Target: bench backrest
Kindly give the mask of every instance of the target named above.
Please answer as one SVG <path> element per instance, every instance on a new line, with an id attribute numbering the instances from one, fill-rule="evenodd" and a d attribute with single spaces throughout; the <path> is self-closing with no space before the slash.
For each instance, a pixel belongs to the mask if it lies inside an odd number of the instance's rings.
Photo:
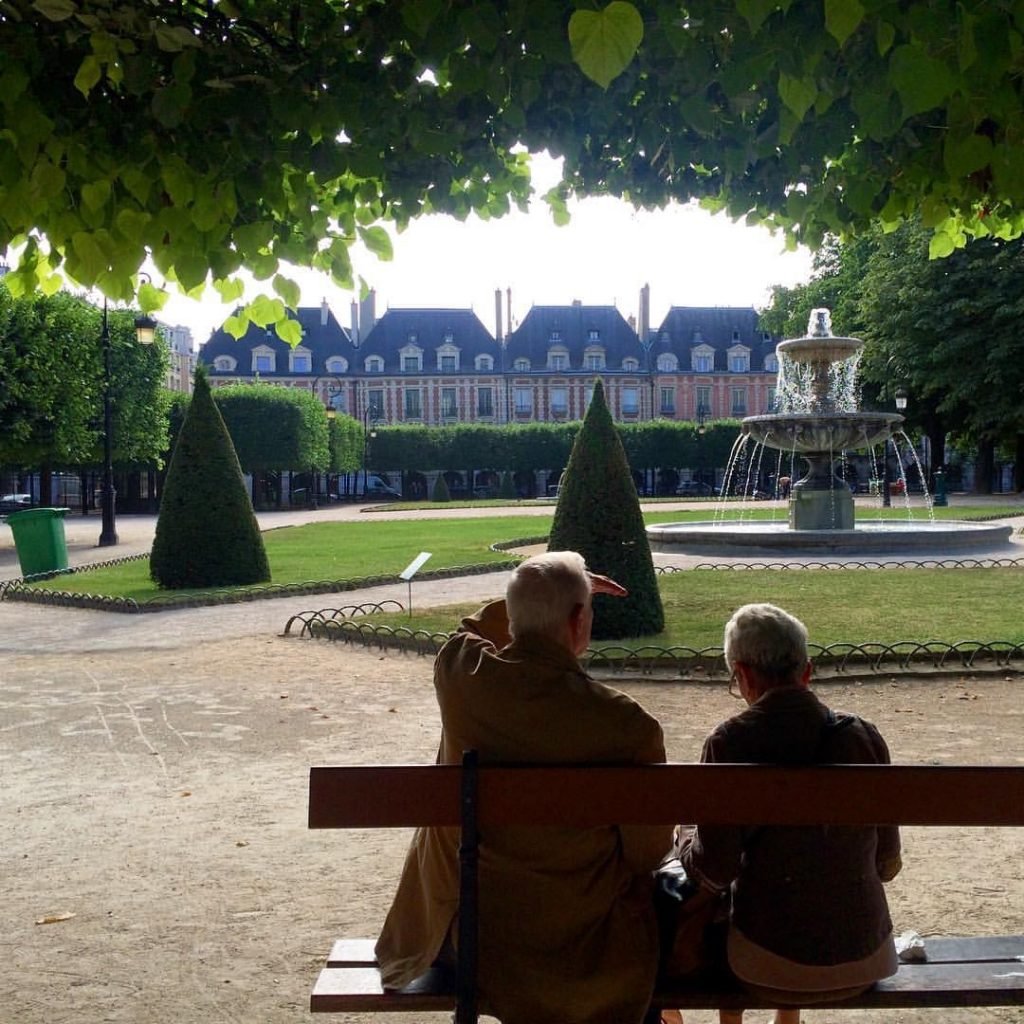
<path id="1" fill-rule="evenodd" d="M 1024 767 L 978 766 L 837 765 L 785 768 L 760 765 L 672 764 L 643 766 L 510 766 L 482 765 L 478 769 L 478 820 L 480 825 L 566 825 L 582 827 L 621 824 L 671 824 L 682 821 L 716 824 L 889 824 L 955 826 L 1024 826 Z M 328 766 L 311 768 L 309 828 L 375 828 L 461 825 L 460 790 L 464 768 L 458 765 Z"/>
<path id="2" fill-rule="evenodd" d="M 479 765 L 475 751 L 469 751 L 460 765 L 374 766 L 325 766 L 310 769 L 309 828 L 357 828 L 431 826 L 461 826 L 459 928 L 456 1024 L 474 1024 L 477 1020 L 477 888 L 478 828 L 492 825 L 589 827 L 690 822 L 751 825 L 853 825 L 1024 826 L 1024 767 L 865 765 L 821 765 L 786 768 L 772 766 L 724 764 L 604 765 Z"/>

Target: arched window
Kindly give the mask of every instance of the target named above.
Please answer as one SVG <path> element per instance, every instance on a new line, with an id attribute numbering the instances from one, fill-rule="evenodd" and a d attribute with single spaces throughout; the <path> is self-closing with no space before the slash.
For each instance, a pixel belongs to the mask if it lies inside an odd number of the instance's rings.
<path id="1" fill-rule="evenodd" d="M 327 372 L 337 374 L 343 374 L 347 372 L 348 368 L 347 360 L 343 357 L 339 356 L 332 356 L 327 359 L 325 364 Z"/>
<path id="2" fill-rule="evenodd" d="M 478 355 L 475 360 L 475 369 L 479 371 L 489 371 L 493 370 L 494 364 L 493 358 L 489 355 Z"/>
<path id="3" fill-rule="evenodd" d="M 622 361 L 622 369 L 627 372 L 636 372 L 639 368 L 639 362 L 636 358 L 628 357 Z"/>
<path id="4" fill-rule="evenodd" d="M 365 368 L 367 373 L 382 373 L 384 370 L 384 361 L 382 357 L 378 356 L 369 356 L 365 361 Z"/>
<path id="5" fill-rule="evenodd" d="M 678 371 L 678 359 L 673 353 L 661 353 L 657 359 L 657 371 L 664 373 L 672 373 Z"/>
<path id="6" fill-rule="evenodd" d="M 530 370 L 530 361 L 528 358 L 520 357 L 515 360 L 513 366 L 514 370 L 518 372 L 525 372 Z"/>
<path id="7" fill-rule="evenodd" d="M 223 372 L 227 373 L 235 371 L 238 362 L 232 357 L 224 355 L 225 356 L 219 356 L 214 359 L 214 368 L 216 372 Z"/>

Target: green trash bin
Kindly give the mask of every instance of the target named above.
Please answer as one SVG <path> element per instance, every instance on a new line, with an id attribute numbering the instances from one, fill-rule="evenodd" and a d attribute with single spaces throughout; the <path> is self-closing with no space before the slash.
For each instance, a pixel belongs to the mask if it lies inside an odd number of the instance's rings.
<path id="1" fill-rule="evenodd" d="M 67 550 L 63 518 L 70 509 L 64 508 L 34 508 L 15 512 L 6 516 L 13 533 L 15 545 L 23 577 L 68 569 Z"/>

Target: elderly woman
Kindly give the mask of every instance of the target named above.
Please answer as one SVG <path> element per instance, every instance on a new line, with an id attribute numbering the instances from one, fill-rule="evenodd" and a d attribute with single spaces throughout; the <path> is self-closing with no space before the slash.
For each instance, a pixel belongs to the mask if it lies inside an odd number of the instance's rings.
<path id="1" fill-rule="evenodd" d="M 732 892 L 726 952 L 730 969 L 749 990 L 778 1004 L 798 1006 L 811 995 L 815 1001 L 849 998 L 897 970 L 897 959 L 883 883 L 892 879 L 901 868 L 899 831 L 894 827 L 760 827 L 698 826 L 682 834 L 679 855 L 690 877 L 714 892 Z M 729 692 L 743 699 L 749 707 L 718 726 L 704 742 L 702 762 L 740 762 L 791 765 L 822 763 L 889 763 L 887 746 L 875 726 L 855 716 L 831 712 L 811 691 L 806 627 L 792 615 L 767 603 L 742 606 L 724 628 L 725 660 L 732 674 Z M 799 1024 L 799 1009 L 776 1011 L 775 1024 Z M 742 1012 L 721 1011 L 722 1024 L 738 1024 Z"/>

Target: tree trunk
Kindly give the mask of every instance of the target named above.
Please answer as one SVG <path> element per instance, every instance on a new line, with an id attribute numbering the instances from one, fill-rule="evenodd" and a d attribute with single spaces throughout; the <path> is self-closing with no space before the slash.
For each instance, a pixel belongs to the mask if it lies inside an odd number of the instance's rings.
<path id="1" fill-rule="evenodd" d="M 1016 436 L 1014 470 L 1014 489 L 1019 493 L 1024 491 L 1024 433 L 1018 433 Z"/>
<path id="2" fill-rule="evenodd" d="M 974 492 L 978 494 L 992 494 L 992 480 L 994 471 L 995 453 L 994 443 L 990 438 L 978 441 L 978 456 L 975 471 Z"/>
<path id="3" fill-rule="evenodd" d="M 42 507 L 52 506 L 53 502 L 52 487 L 52 468 L 45 464 L 40 467 L 39 482 L 39 502 Z"/>

